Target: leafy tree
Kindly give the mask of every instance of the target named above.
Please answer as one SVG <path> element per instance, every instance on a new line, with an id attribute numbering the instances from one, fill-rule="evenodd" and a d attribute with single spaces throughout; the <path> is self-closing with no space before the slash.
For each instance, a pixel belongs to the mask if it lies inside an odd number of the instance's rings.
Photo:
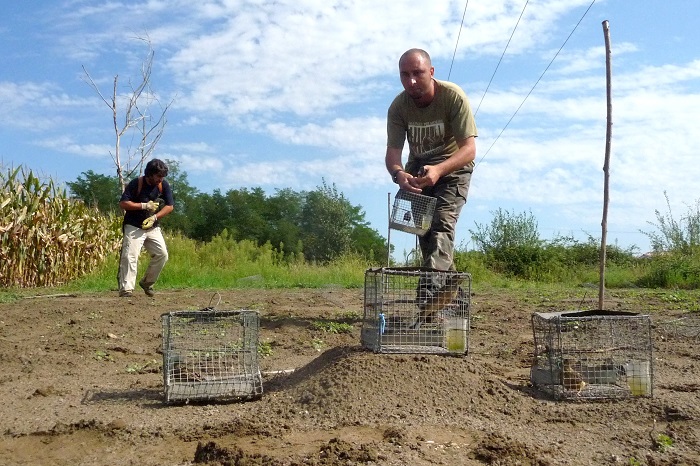
<path id="1" fill-rule="evenodd" d="M 175 205 L 174 212 L 163 219 L 163 226 L 172 231 L 178 231 L 187 237 L 207 243 L 226 229 L 227 236 L 237 241 L 249 240 L 260 246 L 268 243 L 287 257 L 304 257 L 325 262 L 348 252 L 358 253 L 369 259 L 386 256 L 386 240 L 370 227 L 360 206 L 353 206 L 336 188 L 325 183 L 315 191 L 298 193 L 290 189 L 278 190 L 273 196 L 267 196 L 261 188 L 230 190 L 224 194 L 218 188 L 210 194 L 200 192 L 189 184 L 186 173 L 180 169 L 179 162 L 165 159 L 170 170 L 167 179 L 173 190 Z M 86 171 L 74 182 L 68 183 L 75 196 L 89 204 L 97 205 L 101 210 L 120 213 L 118 203 L 121 192 L 117 178 Z"/>
<path id="2" fill-rule="evenodd" d="M 74 197 L 82 201 L 87 205 L 95 207 L 102 212 L 107 213 L 116 213 L 120 211 L 118 203 L 121 195 L 120 184 L 117 176 L 110 176 L 96 173 L 91 170 L 84 172 L 73 182 L 66 183 Z"/>
<path id="3" fill-rule="evenodd" d="M 537 247 L 541 246 L 542 242 L 539 237 L 538 224 L 532 212 L 516 214 L 499 208 L 496 212 L 491 212 L 494 216 L 489 226 L 476 223 L 476 231 L 470 230 L 474 243 L 478 249 L 487 254 L 519 246 Z"/>
<path id="4" fill-rule="evenodd" d="M 191 226 L 191 231 L 190 235 L 194 239 L 202 241 L 209 241 L 220 233 L 225 229 L 235 237 L 236 228 L 232 221 L 231 208 L 226 198 L 219 189 L 215 189 L 212 194 L 203 193 L 197 196 L 192 205 L 187 211 L 190 216 Z"/>
<path id="5" fill-rule="evenodd" d="M 499 208 L 496 212 L 492 212 L 494 216 L 489 226 L 476 224 L 476 231 L 470 230 L 475 245 L 483 252 L 494 271 L 514 276 L 527 277 L 531 274 L 534 266 L 545 261 L 544 242 L 539 238 L 538 225 L 532 213 L 526 213 L 516 214 Z"/>
<path id="6" fill-rule="evenodd" d="M 174 202 L 174 209 L 172 213 L 163 218 L 162 222 L 164 227 L 171 230 L 177 230 L 186 236 L 190 236 L 193 229 L 193 219 L 196 218 L 195 211 L 196 202 L 199 192 L 196 188 L 191 186 L 187 178 L 187 172 L 182 170 L 178 161 L 166 159 L 164 161 L 168 167 L 168 174 L 166 178 L 173 192 Z"/>
<path id="7" fill-rule="evenodd" d="M 229 207 L 229 215 L 230 219 L 227 223 L 227 227 L 231 232 L 235 231 L 234 238 L 238 240 L 249 239 L 255 241 L 260 245 L 265 243 L 270 236 L 268 232 L 269 226 L 265 213 L 266 209 L 266 197 L 262 188 L 257 187 L 250 190 L 244 188 L 240 190 L 232 190 L 226 193 L 226 202 Z"/>
<path id="8" fill-rule="evenodd" d="M 278 190 L 275 195 L 268 198 L 266 205 L 266 218 L 269 223 L 269 236 L 267 239 L 272 245 L 276 245 L 280 251 L 287 255 L 303 253 L 301 235 L 300 220 L 304 200 L 304 196 L 288 188 L 286 189 Z"/>
<path id="9" fill-rule="evenodd" d="M 322 185 L 314 191 L 307 193 L 301 216 L 301 225 L 304 247 L 304 252 L 307 258 L 323 262 L 332 260 L 351 250 L 352 246 L 351 234 L 353 214 L 352 207 L 342 194 L 338 192 L 336 186 L 328 186 L 324 180 Z"/>

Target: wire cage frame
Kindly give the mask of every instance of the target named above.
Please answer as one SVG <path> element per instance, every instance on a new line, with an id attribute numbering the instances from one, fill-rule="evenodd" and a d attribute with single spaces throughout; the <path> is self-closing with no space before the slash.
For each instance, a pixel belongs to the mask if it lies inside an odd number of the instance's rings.
<path id="1" fill-rule="evenodd" d="M 378 353 L 426 353 L 464 355 L 468 354 L 469 342 L 471 286 L 471 275 L 465 272 L 445 271 L 422 267 L 370 268 L 365 273 L 363 322 L 361 333 L 361 343 L 363 347 Z"/>
<path id="2" fill-rule="evenodd" d="M 259 312 L 249 310 L 216 310 L 211 307 L 196 311 L 173 311 L 161 315 L 162 325 L 162 339 L 164 394 L 166 402 L 206 400 L 252 399 L 262 395 L 262 378 L 259 366 L 258 354 L 259 328 Z"/>
<path id="3" fill-rule="evenodd" d="M 399 190 L 395 197 L 389 220 L 389 228 L 421 236 L 425 234 L 431 227 L 436 204 L 436 198 L 403 190 Z"/>
<path id="4" fill-rule="evenodd" d="M 651 320 L 649 316 L 631 312 L 592 310 L 543 313 L 534 313 L 531 318 L 534 338 L 534 358 L 530 373 L 533 386 L 557 399 L 582 400 L 627 398 L 641 396 L 653 397 L 653 369 Z"/>

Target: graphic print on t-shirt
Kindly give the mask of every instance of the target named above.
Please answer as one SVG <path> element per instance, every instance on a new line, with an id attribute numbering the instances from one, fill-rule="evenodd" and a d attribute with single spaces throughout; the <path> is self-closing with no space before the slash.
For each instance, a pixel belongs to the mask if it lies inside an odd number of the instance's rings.
<path id="1" fill-rule="evenodd" d="M 409 145 L 410 153 L 417 157 L 424 158 L 436 154 L 442 153 L 445 149 L 444 139 L 445 135 L 445 126 L 443 121 L 434 121 L 430 122 L 409 122 L 407 138 Z"/>

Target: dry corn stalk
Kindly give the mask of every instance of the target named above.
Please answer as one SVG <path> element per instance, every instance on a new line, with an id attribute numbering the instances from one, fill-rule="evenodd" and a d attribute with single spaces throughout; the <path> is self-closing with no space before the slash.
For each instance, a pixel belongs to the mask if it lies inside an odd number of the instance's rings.
<path id="1" fill-rule="evenodd" d="M 1 287 L 23 287 L 52 286 L 70 281 L 93 269 L 103 261 L 107 255 L 119 247 L 120 219 L 113 216 L 107 216 L 81 202 L 70 199 L 64 189 L 58 189 L 52 181 L 43 183 L 31 172 L 20 167 L 0 173 L 0 279 Z"/>

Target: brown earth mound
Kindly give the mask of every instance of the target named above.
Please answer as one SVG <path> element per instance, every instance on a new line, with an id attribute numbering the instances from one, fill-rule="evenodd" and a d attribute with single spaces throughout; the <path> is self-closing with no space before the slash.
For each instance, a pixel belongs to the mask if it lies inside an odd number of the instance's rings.
<path id="1" fill-rule="evenodd" d="M 168 311 L 200 309 L 210 304 L 213 292 L 184 290 L 160 292 L 153 299 L 140 294 L 130 299 L 118 298 L 116 294 L 32 297 L 0 305 L 0 397 L 0 465 L 360 465 L 457 465 L 700 464 L 700 357 L 697 335 L 665 331 L 666 327 L 654 325 L 654 397 L 606 401 L 554 401 L 533 388 L 528 379 L 534 351 L 530 317 L 532 312 L 571 309 L 567 300 L 494 289 L 473 295 L 469 356 L 458 357 L 430 354 L 375 354 L 360 347 L 362 291 L 331 288 L 319 290 L 234 290 L 221 292 L 220 309 L 256 309 L 261 313 L 260 338 L 272 351 L 261 359 L 264 393 L 260 398 L 242 402 L 164 403 L 161 344 L 161 314 Z M 611 306 L 651 314 L 655 323 L 689 315 L 682 310 L 668 311 L 664 302 L 646 297 L 644 309 L 634 309 L 638 294 L 618 292 Z M 351 322 L 351 333 L 332 333 L 312 324 L 320 320 Z"/>

